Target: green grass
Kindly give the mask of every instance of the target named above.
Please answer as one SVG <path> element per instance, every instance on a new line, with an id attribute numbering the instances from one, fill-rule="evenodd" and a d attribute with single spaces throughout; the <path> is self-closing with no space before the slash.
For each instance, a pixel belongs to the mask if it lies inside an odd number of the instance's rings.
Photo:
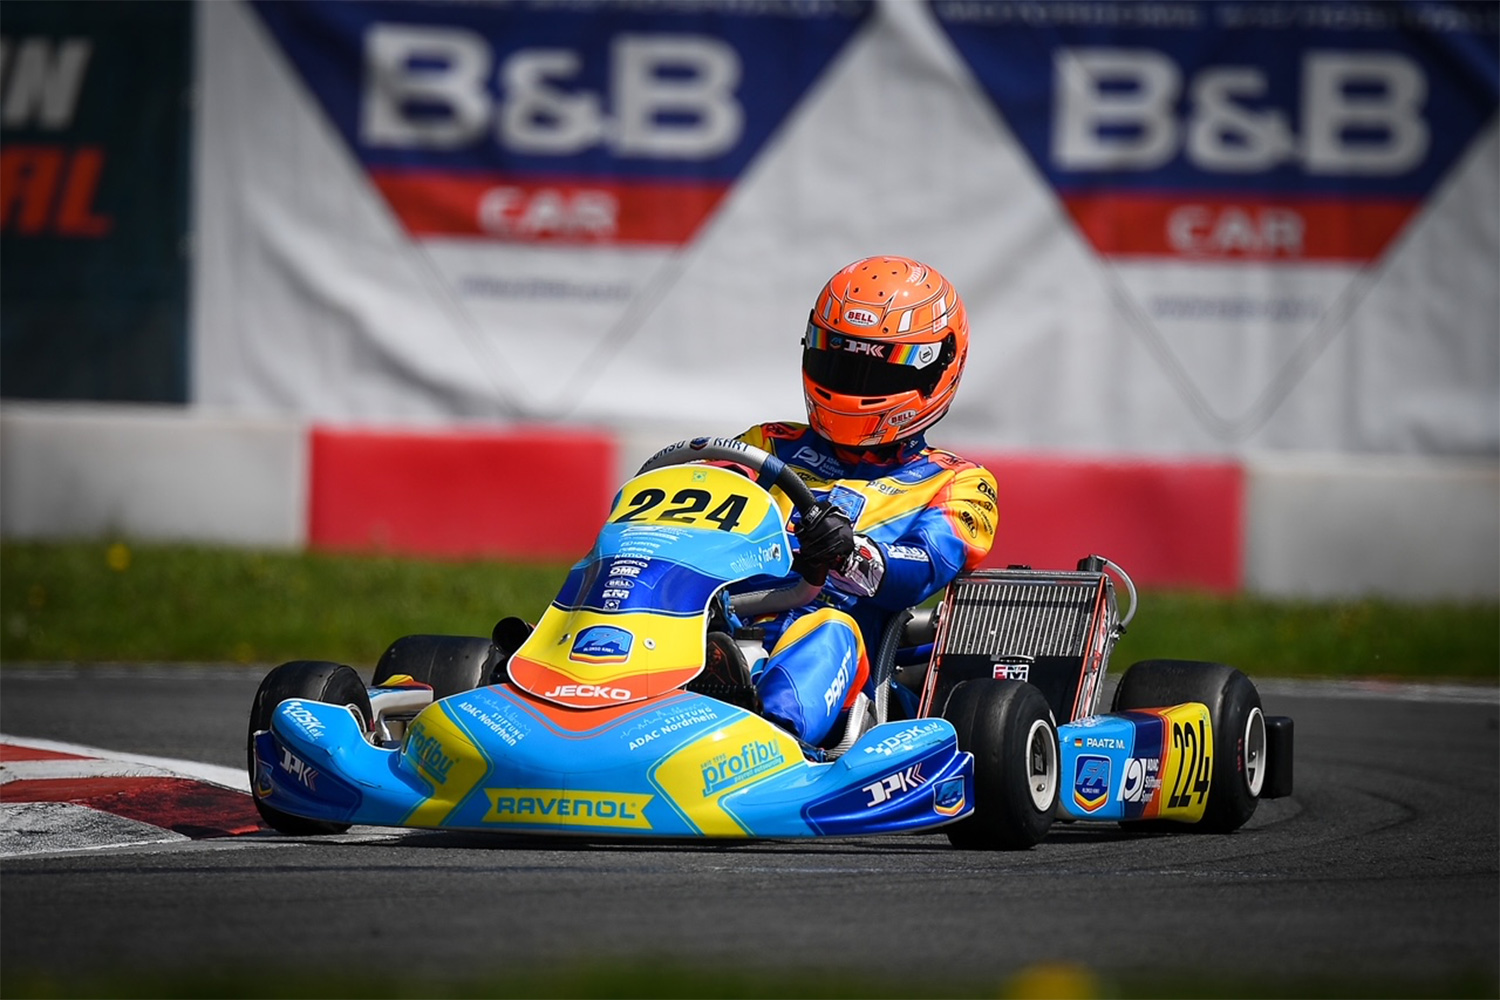
<path id="1" fill-rule="evenodd" d="M 0 661 L 101 660 L 219 661 L 257 663 L 307 658 L 371 665 L 391 639 L 413 633 L 488 635 L 497 618 L 514 613 L 535 621 L 561 583 L 567 566 L 514 565 L 480 561 L 459 562 L 180 546 L 89 543 L 27 544 L 0 545 Z"/>
<path id="2" fill-rule="evenodd" d="M 11 543 L 0 546 L 0 661 L 164 661 L 273 663 L 296 658 L 328 659 L 368 667 L 392 639 L 411 632 L 487 635 L 495 620 L 510 613 L 535 621 L 560 585 L 567 566 L 436 560 L 83 541 L 63 544 Z M 1500 669 L 1500 605 L 1493 603 L 1302 602 L 1146 591 L 1138 615 L 1115 653 L 1116 668 L 1134 660 L 1164 656 L 1216 660 L 1237 665 L 1253 676 L 1360 677 L 1496 682 Z"/>
<path id="3" fill-rule="evenodd" d="M 909 976 L 878 978 L 861 970 L 777 971 L 728 966 L 695 966 L 664 958 L 656 960 L 579 961 L 552 968 L 530 963 L 494 975 L 462 979 L 386 976 L 346 971 L 335 977 L 310 969 L 278 972 L 261 969 L 75 976 L 49 976 L 8 973 L 0 977 L 5 997 L 230 998 L 362 997 L 397 998 L 440 996 L 458 998 L 752 998 L 775 997 L 838 998 L 1072 998 L 1094 1000 L 1145 998 L 1215 1000 L 1234 998 L 1494 998 L 1496 985 L 1492 972 L 1481 970 L 1428 979 L 1380 978 L 1352 974 L 1317 978 L 1227 977 L 1217 974 L 1101 976 L 1084 967 L 1062 964 L 1039 964 L 990 981 L 958 977 L 935 970 Z"/>
<path id="4" fill-rule="evenodd" d="M 1116 662 L 1122 664 L 1145 658 L 1170 657 L 1210 660 L 1232 664 L 1255 676 L 1404 679 L 1409 680 L 1458 679 L 1494 683 L 1500 679 L 1500 605 L 1481 603 L 1404 603 L 1375 599 L 1340 602 L 1281 601 L 1245 596 L 1229 599 L 1178 593 L 1143 593 L 1142 609 L 1117 647 Z"/>

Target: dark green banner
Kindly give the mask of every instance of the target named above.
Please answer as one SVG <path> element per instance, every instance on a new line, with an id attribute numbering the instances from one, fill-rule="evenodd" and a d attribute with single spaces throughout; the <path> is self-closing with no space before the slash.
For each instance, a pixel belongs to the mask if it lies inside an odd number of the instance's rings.
<path id="1" fill-rule="evenodd" d="M 0 66 L 0 395 L 8 398 L 175 402 L 187 401 L 187 254 L 193 6 L 185 0 L 57 3 L 7 0 L 0 12 L 4 64 Z"/>

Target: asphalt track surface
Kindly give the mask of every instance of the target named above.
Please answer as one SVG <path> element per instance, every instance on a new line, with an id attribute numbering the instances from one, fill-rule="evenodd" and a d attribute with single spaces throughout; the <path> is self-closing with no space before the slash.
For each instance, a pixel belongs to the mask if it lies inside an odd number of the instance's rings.
<path id="1" fill-rule="evenodd" d="M 1468 699 L 1402 689 L 1366 692 L 1281 682 L 1261 684 L 1266 711 L 1296 719 L 1296 792 L 1292 798 L 1263 802 L 1247 827 L 1232 835 L 1145 834 L 1110 825 L 1060 825 L 1031 852 L 996 854 L 958 852 L 940 835 L 730 845 L 596 842 L 358 829 L 334 839 L 298 840 L 269 833 L 124 850 L 8 858 L 0 878 L 0 964 L 7 977 L 117 975 L 238 968 L 282 980 L 341 968 L 432 984 L 453 978 L 503 980 L 506 970 L 640 963 L 739 970 L 797 993 L 798 976 L 833 970 L 857 983 L 1003 984 L 1025 968 L 1060 962 L 1102 977 L 1245 982 L 1306 992 L 1310 983 L 1352 981 L 1392 996 L 1465 976 L 1485 993 L 1500 983 L 1500 726 L 1494 689 Z M 248 708 L 263 669 L 170 667 L 7 668 L 0 675 L 0 732 L 240 767 Z"/>

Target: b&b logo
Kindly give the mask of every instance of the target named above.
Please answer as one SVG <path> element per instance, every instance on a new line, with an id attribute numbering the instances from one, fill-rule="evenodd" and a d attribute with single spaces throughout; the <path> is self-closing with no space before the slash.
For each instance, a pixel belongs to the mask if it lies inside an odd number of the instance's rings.
<path id="1" fill-rule="evenodd" d="M 724 8 L 597 3 L 539 4 L 445 4 L 317 0 L 293 4 L 264 1 L 254 7 L 412 236 L 479 236 L 502 241 L 679 245 L 687 242 L 825 67 L 869 15 L 870 0 L 837 0 L 804 7 Z M 793 58 L 784 43 L 789 34 L 796 42 Z"/>
<path id="2" fill-rule="evenodd" d="M 1316 6 L 1283 5 L 1275 17 L 1250 5 L 1189 3 L 1165 7 L 1104 1 L 1047 24 L 1015 15 L 1018 5 L 939 2 L 933 9 L 1001 112 L 1097 251 L 1105 255 L 1278 259 L 1373 260 L 1461 155 L 1495 110 L 1496 12 L 1477 9 L 1443 21 L 1392 5 L 1370 9 L 1357 26 L 1320 23 Z M 1489 54 L 1488 86 L 1462 68 L 1481 47 Z M 1347 213 L 1356 206 L 1363 222 L 1351 231 Z M 1038 94 L 1033 81 L 1048 81 L 1047 93 Z"/>

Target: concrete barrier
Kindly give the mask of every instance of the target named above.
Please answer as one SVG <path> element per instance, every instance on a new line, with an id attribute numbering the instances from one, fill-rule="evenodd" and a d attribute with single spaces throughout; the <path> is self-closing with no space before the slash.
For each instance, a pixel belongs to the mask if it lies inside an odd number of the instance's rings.
<path id="1" fill-rule="evenodd" d="M 1245 588 L 1258 593 L 1314 598 L 1378 595 L 1404 599 L 1461 598 L 1494 600 L 1500 593 L 1500 468 L 1492 461 L 1411 457 L 1262 454 L 1247 461 L 1247 523 Z"/>
<path id="2" fill-rule="evenodd" d="M 307 539 L 307 434 L 299 421 L 218 417 L 173 407 L 10 403 L 0 408 L 0 534 L 9 539 L 51 539 L 107 536 L 267 547 L 302 547 Z"/>
<path id="3" fill-rule="evenodd" d="M 237 419 L 166 407 L 8 403 L 0 407 L 0 535 L 10 540 L 113 537 L 267 547 L 384 548 L 413 554 L 569 558 L 583 554 L 614 491 L 647 454 L 683 435 L 656 428 L 607 434 L 556 428 L 386 430 L 318 427 L 295 421 Z M 1142 584 L 1318 599 L 1382 595 L 1403 600 L 1500 598 L 1500 465 L 1493 461 L 1380 456 L 1258 454 L 1243 461 L 1089 460 L 1047 455 L 965 452 L 995 470 L 1001 486 L 1001 539 L 990 561 L 1064 568 L 1093 551 L 1119 562 Z M 560 479 L 575 460 L 594 471 L 583 490 L 559 500 Z M 524 521 L 521 535 L 500 529 Z"/>

